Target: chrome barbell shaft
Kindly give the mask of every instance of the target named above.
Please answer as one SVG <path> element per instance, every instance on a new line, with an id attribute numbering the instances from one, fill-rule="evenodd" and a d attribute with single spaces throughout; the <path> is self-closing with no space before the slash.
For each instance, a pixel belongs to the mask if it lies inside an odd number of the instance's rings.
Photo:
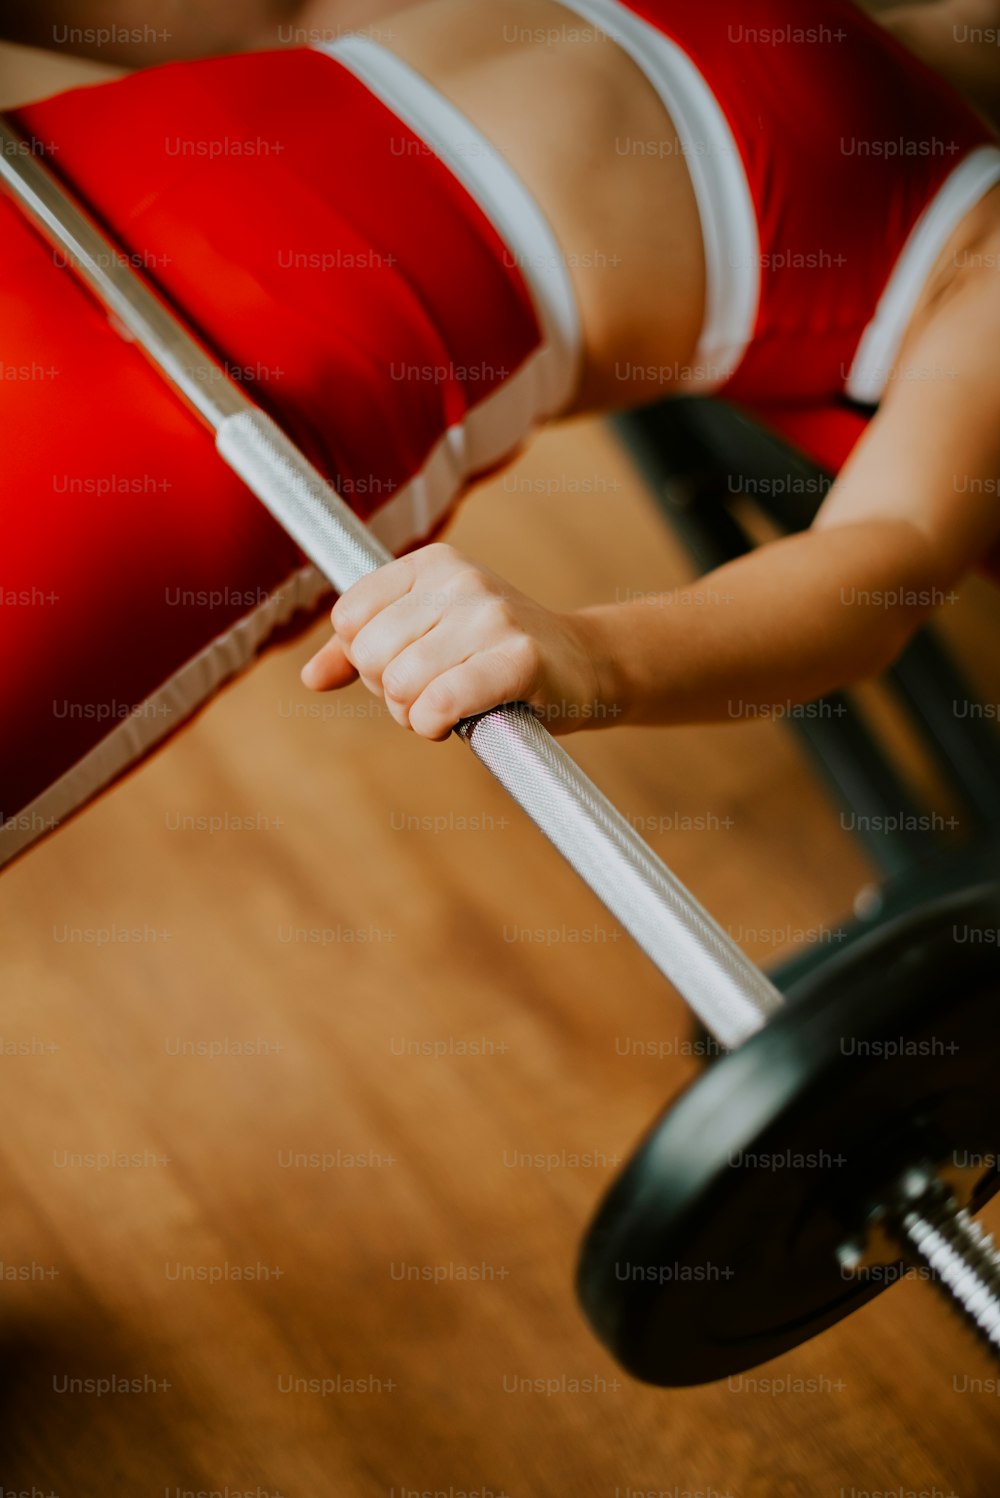
<path id="1" fill-rule="evenodd" d="M 734 1047 L 755 1033 L 782 1004 L 781 994 L 673 875 L 624 818 L 590 782 L 523 704 L 503 706 L 459 727 L 460 736 L 538 825 L 691 1006 L 700 1020 L 723 1046 Z M 340 593 L 392 557 L 273 421 L 226 374 L 10 124 L 0 117 L 0 180 L 51 245 L 55 246 L 117 321 L 215 433 L 218 451 Z"/>
<path id="2" fill-rule="evenodd" d="M 459 725 L 457 732 L 615 916 L 723 1046 L 734 1048 L 759 1030 L 783 1003 L 781 994 L 682 885 L 619 812 L 586 777 L 524 704 L 508 704 Z M 0 116 L 0 181 L 53 248 L 57 248 L 106 309 L 215 433 L 217 450 L 340 593 L 393 558 L 278 426 L 231 380 L 7 120 Z M 1000 1355 L 1000 1256 L 971 1219 L 936 1189 L 886 1224 L 909 1254 L 933 1270 L 937 1284 L 996 1355 Z"/>

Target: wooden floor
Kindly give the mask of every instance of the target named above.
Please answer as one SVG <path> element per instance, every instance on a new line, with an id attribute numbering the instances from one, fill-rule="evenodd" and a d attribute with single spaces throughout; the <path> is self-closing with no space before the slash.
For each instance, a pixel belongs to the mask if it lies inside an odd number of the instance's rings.
<path id="1" fill-rule="evenodd" d="M 638 1135 L 693 1071 L 690 1060 L 620 1054 L 638 1040 L 676 1052 L 690 1033 L 682 1004 L 460 745 L 422 745 L 398 730 L 359 688 L 320 704 L 296 682 L 309 642 L 271 656 L 130 781 L 8 872 L 0 890 L 0 1260 L 0 1489 L 100 1498 L 211 1490 L 299 1498 L 404 1498 L 412 1494 L 706 1498 L 859 1498 L 874 1491 L 996 1498 L 1000 1460 L 996 1394 L 965 1392 L 967 1379 L 991 1379 L 990 1365 L 921 1286 L 907 1282 L 841 1327 L 761 1372 L 776 1383 L 655 1392 L 620 1377 L 581 1319 L 571 1289 L 575 1250 L 592 1210 Z M 722 921 L 762 963 L 844 913 L 869 874 L 788 736 L 776 725 L 743 723 L 716 730 L 617 731 L 571 740 L 571 751 Z M 667 585 L 687 575 L 679 552 L 603 427 L 582 423 L 543 437 L 517 467 L 466 503 L 452 538 L 522 587 L 559 606 Z M 1000 701 L 996 602 L 975 584 L 948 619 L 989 702 Z"/>

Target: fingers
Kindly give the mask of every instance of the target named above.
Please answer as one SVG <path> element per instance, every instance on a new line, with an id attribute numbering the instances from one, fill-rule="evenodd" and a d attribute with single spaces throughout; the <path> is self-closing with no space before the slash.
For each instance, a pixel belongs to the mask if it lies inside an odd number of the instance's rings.
<path id="1" fill-rule="evenodd" d="M 438 623 L 418 640 L 402 651 L 388 663 L 382 674 L 382 690 L 388 711 L 401 726 L 410 727 L 410 711 L 413 705 L 434 681 L 469 658 L 476 645 L 470 640 L 466 621 L 460 627 L 452 617 Z"/>
<path id="2" fill-rule="evenodd" d="M 374 693 L 384 690 L 384 675 L 399 657 L 437 625 L 443 613 L 443 602 L 415 588 L 373 616 L 344 647 L 365 685 Z"/>
<path id="3" fill-rule="evenodd" d="M 413 587 L 418 577 L 432 562 L 428 555 L 437 548 L 429 547 L 419 552 L 388 563 L 357 582 L 338 599 L 333 609 L 331 617 L 334 628 L 342 640 L 350 644 L 367 624 L 381 612 L 407 595 Z"/>
<path id="4" fill-rule="evenodd" d="M 448 545 L 435 544 L 378 570 L 346 592 L 333 609 L 334 636 L 301 671 L 304 684 L 318 691 L 344 686 L 357 675 L 374 695 L 382 697 L 395 721 L 430 739 L 444 739 L 459 720 L 533 693 L 542 675 L 539 644 L 520 627 L 501 580 L 473 565 Z"/>
<path id="5" fill-rule="evenodd" d="M 303 683 L 312 690 L 325 691 L 347 685 L 361 675 L 371 690 L 377 688 L 381 674 L 377 635 L 359 653 L 364 662 L 364 670 L 359 670 L 352 659 L 354 653 L 353 644 L 362 630 L 391 607 L 405 602 L 417 577 L 415 558 L 407 557 L 388 564 L 358 582 L 340 597 L 332 610 L 331 619 L 335 631 L 333 639 L 313 656 L 300 672 Z M 407 643 L 430 627 L 432 619 L 416 621 L 411 614 L 407 620 L 408 634 L 400 643 Z"/>
<path id="6" fill-rule="evenodd" d="M 529 640 L 513 642 L 509 650 L 497 649 L 485 654 L 478 654 L 434 677 L 408 708 L 409 727 L 423 737 L 434 740 L 445 739 L 459 721 L 488 711 L 504 703 L 527 698 L 531 693 L 536 656 Z"/>
<path id="7" fill-rule="evenodd" d="M 348 658 L 339 639 L 335 635 L 303 667 L 300 674 L 303 684 L 314 691 L 329 691 L 346 686 L 357 679 L 358 673 Z"/>

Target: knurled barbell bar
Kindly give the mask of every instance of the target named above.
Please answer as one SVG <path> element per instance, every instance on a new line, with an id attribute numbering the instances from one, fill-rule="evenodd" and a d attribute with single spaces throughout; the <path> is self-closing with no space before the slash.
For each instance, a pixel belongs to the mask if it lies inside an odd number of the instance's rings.
<path id="1" fill-rule="evenodd" d="M 995 1110 L 984 1104 L 992 1056 L 982 1040 L 996 1029 L 996 972 L 967 961 L 958 998 L 950 1002 L 939 926 L 947 911 L 915 930 L 903 922 L 866 965 L 862 942 L 787 1002 L 577 767 L 524 704 L 509 704 L 458 726 L 457 732 L 572 865 L 686 1000 L 706 1028 L 730 1051 L 670 1110 L 608 1196 L 586 1243 L 578 1282 L 593 1325 L 628 1369 L 656 1383 L 691 1383 L 749 1366 L 815 1334 L 883 1288 L 862 1273 L 873 1229 L 926 1264 L 996 1353 L 1000 1348 L 1000 1260 L 967 1215 L 1000 1185 L 995 1166 L 981 1171 L 961 1201 L 943 1185 L 939 1169 L 949 1150 L 995 1147 Z M 217 450 L 340 593 L 392 558 L 281 430 L 225 373 L 7 121 L 0 118 L 0 182 L 129 336 L 215 433 Z M 894 1026 L 902 1036 L 953 1035 L 960 1059 L 943 1080 L 940 1067 L 861 1065 L 844 1052 L 843 1036 L 884 1044 Z M 747 1161 L 794 1145 L 793 1157 L 837 1149 L 851 1162 L 845 1173 L 759 1170 Z M 971 913 L 1000 925 L 1000 910 L 990 894 Z M 678 1273 L 704 1269 L 701 1279 Z"/>

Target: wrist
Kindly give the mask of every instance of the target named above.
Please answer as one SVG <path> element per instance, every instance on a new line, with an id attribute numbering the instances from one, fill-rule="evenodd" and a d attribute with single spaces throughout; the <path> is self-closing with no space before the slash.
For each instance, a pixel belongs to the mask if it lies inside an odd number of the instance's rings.
<path id="1" fill-rule="evenodd" d="M 628 658 L 623 646 L 620 607 L 597 605 L 575 611 L 571 617 L 589 662 L 591 674 L 591 721 L 596 726 L 620 726 L 627 723 L 633 707 L 633 686 L 628 668 Z"/>

